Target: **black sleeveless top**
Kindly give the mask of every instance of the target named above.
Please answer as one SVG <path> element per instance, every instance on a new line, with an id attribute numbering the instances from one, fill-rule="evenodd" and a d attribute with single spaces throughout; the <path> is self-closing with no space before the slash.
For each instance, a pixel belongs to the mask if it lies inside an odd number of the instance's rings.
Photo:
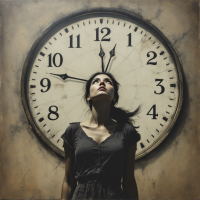
<path id="1" fill-rule="evenodd" d="M 75 173 L 75 178 L 78 182 L 82 182 L 88 180 L 101 180 L 105 182 L 109 182 L 110 181 L 121 184 L 121 179 L 123 175 L 126 153 L 128 148 L 140 140 L 140 134 L 136 131 L 134 127 L 127 123 L 119 123 L 113 133 L 103 141 L 100 145 L 94 140 L 85 133 L 80 125 L 80 122 L 70 125 L 62 135 L 61 138 L 67 143 L 69 147 L 73 149 L 75 153 L 75 163 L 74 167 Z"/>

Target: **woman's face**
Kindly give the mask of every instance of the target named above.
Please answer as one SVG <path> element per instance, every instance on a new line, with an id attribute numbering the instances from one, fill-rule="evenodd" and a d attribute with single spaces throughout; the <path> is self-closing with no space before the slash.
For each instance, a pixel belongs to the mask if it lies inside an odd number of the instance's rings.
<path id="1" fill-rule="evenodd" d="M 90 94 L 87 99 L 87 100 L 104 99 L 111 101 L 114 99 L 114 90 L 113 83 L 110 77 L 104 74 L 100 74 L 96 76 L 95 76 L 92 81 L 90 87 Z"/>

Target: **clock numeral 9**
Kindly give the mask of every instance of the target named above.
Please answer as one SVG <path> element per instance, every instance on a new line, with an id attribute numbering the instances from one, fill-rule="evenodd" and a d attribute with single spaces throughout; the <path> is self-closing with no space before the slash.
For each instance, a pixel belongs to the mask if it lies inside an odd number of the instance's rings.
<path id="1" fill-rule="evenodd" d="M 59 118 L 59 114 L 57 113 L 58 109 L 58 107 L 54 105 L 52 106 L 50 106 L 49 109 L 48 119 L 51 120 L 57 120 Z M 55 111 L 52 110 L 52 107 L 54 109 L 55 107 Z M 54 116 L 53 118 L 51 117 Z"/>
<path id="2" fill-rule="evenodd" d="M 52 60 L 52 54 L 50 54 L 48 55 L 49 59 L 49 63 L 48 67 L 52 67 L 52 62 L 53 60 L 53 65 L 56 67 L 60 67 L 61 66 L 63 62 L 63 58 L 61 54 L 60 53 L 56 53 L 56 55 L 55 53 Z M 57 56 L 57 60 L 56 58 Z"/>
<path id="3" fill-rule="evenodd" d="M 165 89 L 163 85 L 160 85 L 161 82 L 162 84 L 163 79 L 155 79 L 155 81 L 159 81 L 159 83 L 155 86 L 160 86 L 161 87 L 161 91 L 162 92 L 158 93 L 155 91 L 154 92 L 155 94 L 160 94 L 164 93 Z"/>
<path id="4" fill-rule="evenodd" d="M 40 81 L 40 85 L 43 87 L 47 87 L 47 89 L 45 90 L 41 89 L 41 92 L 46 92 L 50 89 L 51 85 L 51 83 L 49 79 L 48 78 L 44 78 Z M 46 84 L 43 83 L 46 82 Z M 46 80 L 46 81 L 45 82 L 45 80 Z"/>
<path id="5" fill-rule="evenodd" d="M 101 33 L 104 33 L 104 29 L 108 32 L 102 37 L 101 41 L 109 41 L 112 39 L 108 38 L 104 38 L 107 36 L 111 33 L 111 30 L 109 28 L 105 27 L 101 29 Z M 95 29 L 96 33 L 96 40 L 93 41 L 100 41 L 99 38 L 99 28 L 97 28 Z"/>
<path id="6" fill-rule="evenodd" d="M 157 57 L 157 54 L 153 51 L 151 51 L 147 53 L 147 57 L 150 57 L 150 53 L 154 54 L 153 55 L 153 58 L 149 59 L 147 63 L 149 65 L 157 65 L 157 61 L 155 62 L 150 62 Z"/>
<path id="7" fill-rule="evenodd" d="M 156 105 L 154 104 L 148 112 L 147 115 L 152 115 L 154 117 L 151 119 L 158 119 L 155 117 L 158 117 L 158 114 L 156 114 Z M 150 113 L 152 110 L 152 114 Z"/>
<path id="8" fill-rule="evenodd" d="M 70 37 L 70 44 L 69 48 L 74 48 L 73 45 L 73 35 L 68 36 Z M 77 39 L 77 47 L 75 48 L 81 48 L 80 45 L 80 33 L 77 37 L 76 35 Z"/>

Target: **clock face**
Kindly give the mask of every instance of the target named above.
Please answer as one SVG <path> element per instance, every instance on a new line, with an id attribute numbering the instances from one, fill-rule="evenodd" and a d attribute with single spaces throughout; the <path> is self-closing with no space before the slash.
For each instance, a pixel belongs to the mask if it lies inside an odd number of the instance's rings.
<path id="1" fill-rule="evenodd" d="M 46 31 L 45 33 L 33 47 L 28 56 L 24 68 L 22 76 L 22 94 L 24 107 L 27 115 L 32 126 L 35 130 L 49 146 L 59 154 L 63 155 L 63 142 L 60 137 L 71 122 L 81 122 L 87 120 L 90 116 L 88 108 L 83 99 L 85 82 L 92 74 L 103 70 L 111 73 L 121 85 L 119 89 L 119 102 L 116 106 L 133 111 L 141 104 L 141 111 L 135 119 L 135 126 L 139 126 L 138 131 L 141 135 L 141 139 L 137 144 L 136 158 L 141 157 L 149 152 L 164 140 L 177 119 L 181 107 L 182 91 L 182 79 L 179 62 L 173 50 L 168 43 L 165 37 L 156 29 L 144 22 L 140 21 L 136 18 L 124 15 L 112 13 L 103 12 L 101 13 L 91 13 L 69 19 L 64 20 Z M 110 55 L 111 50 L 115 50 L 115 55 L 110 60 Z M 99 57 L 103 50 L 105 54 L 103 58 Z M 102 69 L 102 59 L 104 64 L 104 69 Z"/>

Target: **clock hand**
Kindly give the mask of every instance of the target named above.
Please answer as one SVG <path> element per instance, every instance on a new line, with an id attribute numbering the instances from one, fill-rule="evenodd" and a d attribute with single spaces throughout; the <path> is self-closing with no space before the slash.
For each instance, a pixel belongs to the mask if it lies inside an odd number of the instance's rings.
<path id="1" fill-rule="evenodd" d="M 100 44 L 100 51 L 99 56 L 101 57 L 102 65 L 102 72 L 104 72 L 104 67 L 103 58 L 105 54 L 102 48 L 101 43 Z"/>
<path id="2" fill-rule="evenodd" d="M 115 51 L 116 43 L 114 47 L 109 53 L 110 53 L 110 57 L 105 71 L 106 72 L 112 57 L 115 56 Z"/>
<path id="3" fill-rule="evenodd" d="M 66 74 L 60 74 L 48 73 L 50 74 L 61 77 L 64 81 L 65 79 L 69 78 L 78 80 L 87 81 L 87 80 L 73 77 L 69 76 L 65 73 Z"/>

